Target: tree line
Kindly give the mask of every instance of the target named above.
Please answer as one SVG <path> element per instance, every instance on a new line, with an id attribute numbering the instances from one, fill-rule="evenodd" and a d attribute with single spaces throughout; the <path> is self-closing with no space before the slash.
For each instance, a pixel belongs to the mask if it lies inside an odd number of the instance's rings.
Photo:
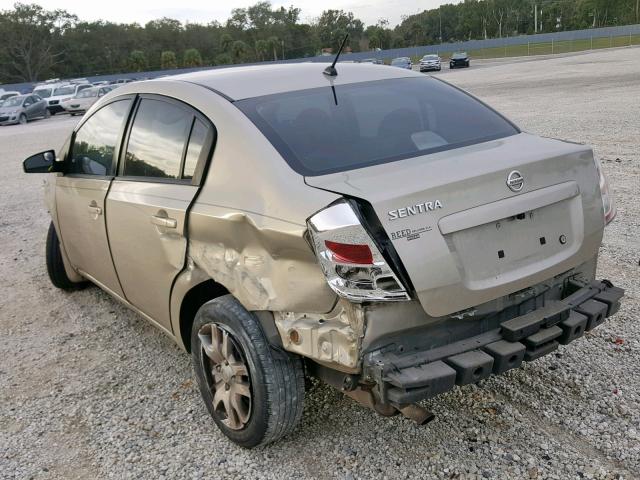
<path id="1" fill-rule="evenodd" d="M 364 51 L 528 34 L 640 23 L 640 0 L 466 0 L 403 17 L 400 24 L 392 27 L 385 18 L 368 27 L 350 11 L 326 9 L 319 17 L 308 23 L 301 22 L 299 7 L 275 8 L 267 1 L 261 1 L 250 7 L 233 9 L 226 22 L 185 23 L 169 18 L 161 18 L 142 25 L 135 23 L 125 24 L 106 21 L 84 21 L 64 10 L 47 10 L 36 4 L 15 3 L 14 8 L 0 11 L 0 83 L 41 80 L 53 77 L 66 78 L 101 74 L 254 62 L 287 58 L 304 58 L 336 50 L 345 34 L 350 33 L 346 51 Z"/>

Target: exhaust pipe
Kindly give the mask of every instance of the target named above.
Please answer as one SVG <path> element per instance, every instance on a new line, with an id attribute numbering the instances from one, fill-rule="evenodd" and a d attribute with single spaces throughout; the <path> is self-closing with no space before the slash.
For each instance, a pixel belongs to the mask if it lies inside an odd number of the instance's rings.
<path id="1" fill-rule="evenodd" d="M 435 415 L 430 411 L 416 404 L 409 404 L 398 409 L 403 416 L 414 421 L 419 425 L 425 425 L 429 423 L 435 419 Z"/>
<path id="2" fill-rule="evenodd" d="M 412 420 L 419 425 L 425 425 L 433 420 L 435 416 L 432 412 L 416 404 L 410 404 L 402 406 L 398 406 L 387 403 L 378 403 L 370 390 L 364 390 L 359 388 L 349 391 L 344 391 L 345 394 L 355 400 L 362 405 L 372 409 L 382 416 L 393 416 L 400 413 L 407 418 Z"/>

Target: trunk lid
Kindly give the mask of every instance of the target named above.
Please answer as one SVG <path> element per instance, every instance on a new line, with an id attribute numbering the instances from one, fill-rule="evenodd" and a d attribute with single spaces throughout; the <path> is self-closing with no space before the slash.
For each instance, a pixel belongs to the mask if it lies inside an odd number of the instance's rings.
<path id="1" fill-rule="evenodd" d="M 603 232 L 603 209 L 592 151 L 587 146 L 523 134 L 453 150 L 340 173 L 304 178 L 308 185 L 370 202 L 412 281 L 418 299 L 429 316 L 439 317 L 470 308 L 534 285 L 577 266 L 597 255 Z M 506 185 L 511 173 L 511 187 Z"/>

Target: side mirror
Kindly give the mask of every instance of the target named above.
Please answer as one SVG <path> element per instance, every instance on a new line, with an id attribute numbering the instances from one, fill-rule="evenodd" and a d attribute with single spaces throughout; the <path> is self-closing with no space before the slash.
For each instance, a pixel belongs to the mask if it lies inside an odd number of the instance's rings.
<path id="1" fill-rule="evenodd" d="M 27 158 L 23 163 L 23 169 L 25 173 L 47 173 L 57 171 L 54 166 L 56 156 L 53 150 L 42 152 Z"/>

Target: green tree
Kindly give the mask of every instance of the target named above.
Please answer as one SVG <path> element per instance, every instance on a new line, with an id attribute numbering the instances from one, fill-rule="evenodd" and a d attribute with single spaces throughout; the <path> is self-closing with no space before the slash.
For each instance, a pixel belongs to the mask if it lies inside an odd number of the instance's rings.
<path id="1" fill-rule="evenodd" d="M 278 56 L 277 53 L 278 49 L 281 45 L 280 41 L 277 37 L 273 36 L 268 38 L 266 42 L 269 50 L 273 53 L 273 60 L 276 61 L 278 60 Z"/>
<path id="2" fill-rule="evenodd" d="M 232 54 L 235 62 L 238 63 L 244 59 L 249 49 L 246 43 L 240 40 L 236 40 L 238 41 L 234 41 L 231 47 Z"/>
<path id="3" fill-rule="evenodd" d="M 161 69 L 172 69 L 177 68 L 177 61 L 176 57 L 175 52 L 171 51 L 163 51 L 161 54 Z"/>
<path id="4" fill-rule="evenodd" d="M 184 67 L 197 67 L 202 66 L 203 62 L 200 52 L 196 48 L 191 48 L 184 51 L 183 63 Z"/>
<path id="5" fill-rule="evenodd" d="M 264 61 L 267 54 L 269 50 L 269 45 L 267 41 L 262 39 L 260 39 L 255 41 L 254 47 L 256 51 L 257 56 L 260 61 Z"/>
<path id="6" fill-rule="evenodd" d="M 225 52 L 229 52 L 233 43 L 233 37 L 227 33 L 221 35 L 220 40 L 220 46 L 222 51 Z"/>
<path id="7" fill-rule="evenodd" d="M 0 13 L 0 30 L 1 34 L 0 49 L 0 79 L 24 81 L 33 81 L 52 74 L 54 67 L 62 63 L 64 52 L 62 38 L 65 31 L 72 28 L 77 21 L 76 17 L 63 10 L 47 11 L 37 5 L 28 5 L 16 3 L 13 10 L 4 11 Z"/>
<path id="8" fill-rule="evenodd" d="M 336 51 L 347 33 L 349 34 L 348 45 L 356 52 L 359 48 L 359 43 L 364 31 L 364 25 L 362 21 L 356 18 L 352 12 L 345 12 L 342 10 L 326 10 L 321 15 L 317 22 L 316 27 L 319 39 L 323 48 L 331 48 Z"/>
<path id="9" fill-rule="evenodd" d="M 392 33 L 388 26 L 389 22 L 385 19 L 380 19 L 376 25 L 368 26 L 364 33 L 368 41 L 370 50 L 377 48 L 384 49 L 391 48 L 392 38 Z"/>
<path id="10" fill-rule="evenodd" d="M 148 64 L 146 56 L 144 51 L 139 50 L 135 50 L 130 53 L 129 58 L 129 66 L 132 71 L 136 72 L 140 72 L 144 71 L 148 68 Z"/>
<path id="11" fill-rule="evenodd" d="M 230 54 L 226 53 L 220 53 L 222 54 L 218 54 L 215 58 L 215 63 L 218 65 L 222 65 L 231 64 L 233 63 L 233 59 Z"/>

